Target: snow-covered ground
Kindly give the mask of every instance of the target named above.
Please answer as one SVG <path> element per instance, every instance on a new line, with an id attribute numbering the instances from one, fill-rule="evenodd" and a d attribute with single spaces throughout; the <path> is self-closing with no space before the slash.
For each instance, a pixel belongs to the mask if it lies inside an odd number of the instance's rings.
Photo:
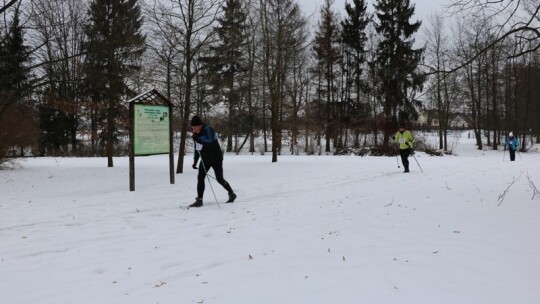
<path id="1" fill-rule="evenodd" d="M 456 156 L 431 157 L 419 152 L 416 156 L 425 173 L 411 157 L 411 174 L 403 174 L 394 157 L 323 156 L 280 156 L 277 163 L 271 163 L 270 155 L 226 155 L 224 166 L 226 178 L 239 195 L 235 204 L 217 204 L 208 183 L 203 208 L 179 209 L 195 200 L 196 171 L 190 169 L 191 155 L 186 160 L 187 173 L 176 175 L 176 184 L 169 184 L 167 155 L 136 158 L 136 192 L 129 192 L 128 158 L 115 158 L 115 168 L 106 168 L 106 159 L 84 158 L 34 158 L 25 160 L 20 168 L 0 171 L 0 304 L 117 303 L 202 303 L 206 304 L 319 303 L 503 304 L 510 303 L 529 304 L 540 303 L 540 197 L 533 198 L 533 186 L 540 187 L 540 153 L 523 153 L 510 163 L 501 151 L 479 151 L 474 148 L 474 141 L 463 135 L 455 149 Z M 212 179 L 213 188 L 220 203 L 226 200 L 226 191 Z"/>

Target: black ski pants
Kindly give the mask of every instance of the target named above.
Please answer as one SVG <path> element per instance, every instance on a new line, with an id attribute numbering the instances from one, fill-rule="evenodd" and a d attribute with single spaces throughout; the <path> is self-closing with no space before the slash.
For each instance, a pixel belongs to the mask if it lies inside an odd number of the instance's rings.
<path id="1" fill-rule="evenodd" d="M 232 193 L 233 191 L 231 187 L 228 182 L 224 179 L 223 174 L 223 161 L 221 160 L 216 161 L 207 163 L 201 160 L 199 167 L 198 175 L 197 192 L 198 198 L 202 199 L 204 194 L 205 188 L 205 180 L 207 173 L 210 169 L 214 170 L 216 181 L 221 185 L 229 192 L 227 193 Z"/>
<path id="2" fill-rule="evenodd" d="M 510 148 L 509 150 L 510 160 L 511 161 L 515 161 L 515 149 Z"/>
<path id="3" fill-rule="evenodd" d="M 400 154 L 402 162 L 403 165 L 405 170 L 408 171 L 409 169 L 409 163 L 408 158 L 410 154 L 410 149 L 400 149 Z"/>

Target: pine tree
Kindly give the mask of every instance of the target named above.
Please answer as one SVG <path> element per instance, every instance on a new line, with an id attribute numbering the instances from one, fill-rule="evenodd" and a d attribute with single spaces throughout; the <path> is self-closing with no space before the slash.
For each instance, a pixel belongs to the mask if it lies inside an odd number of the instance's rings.
<path id="1" fill-rule="evenodd" d="M 341 22 L 342 29 L 341 34 L 342 41 L 345 46 L 345 53 L 347 58 L 350 58 L 348 64 L 353 71 L 354 81 L 356 92 L 356 105 L 358 106 L 360 102 L 360 95 L 362 87 L 362 83 L 361 79 L 363 70 L 363 65 L 365 61 L 365 52 L 364 48 L 367 40 L 367 36 L 365 30 L 370 20 L 369 16 L 367 13 L 367 6 L 364 0 L 353 0 L 353 6 L 349 3 L 345 3 L 345 10 L 347 14 L 346 19 Z"/>
<path id="2" fill-rule="evenodd" d="M 15 153 L 14 147 L 19 147 L 21 157 L 23 154 L 23 148 L 32 144 L 37 140 L 38 132 L 34 122 L 33 107 L 26 102 L 31 90 L 30 82 L 29 81 L 30 77 L 27 66 L 30 61 L 28 48 L 24 43 L 24 35 L 23 28 L 20 23 L 20 15 L 19 7 L 16 7 L 13 14 L 12 20 L 8 27 L 7 32 L 5 37 L 1 37 L 0 48 L 0 164 L 7 160 L 7 153 L 8 149 L 12 149 L 14 155 Z"/>
<path id="3" fill-rule="evenodd" d="M 424 49 L 415 49 L 413 34 L 417 32 L 421 24 L 420 20 L 411 24 L 410 20 L 414 14 L 415 8 L 408 0 L 377 0 L 375 7 L 379 22 L 376 26 L 376 31 L 381 37 L 377 52 L 378 73 L 382 78 L 383 105 L 385 116 L 385 133 L 383 146 L 387 146 L 389 136 L 399 121 L 405 122 L 417 116 L 416 103 L 412 98 L 413 93 L 421 90 L 424 79 L 418 72 L 418 67 Z"/>
<path id="4" fill-rule="evenodd" d="M 335 83 L 337 70 L 336 65 L 340 63 L 341 58 L 339 42 L 340 34 L 336 16 L 332 9 L 332 0 L 325 0 L 320 12 L 321 19 L 319 22 L 318 29 L 315 35 L 313 48 L 317 62 L 318 67 L 317 71 L 325 82 L 326 86 L 324 91 L 326 99 L 325 104 L 326 126 L 325 125 L 326 141 L 325 152 L 330 152 L 330 144 L 331 140 L 336 138 L 337 122 L 338 116 L 336 112 L 337 108 L 335 94 L 336 90 Z"/>
<path id="5" fill-rule="evenodd" d="M 85 27 L 85 32 L 88 40 L 85 44 L 87 59 L 85 68 L 88 85 L 94 100 L 101 100 L 106 101 L 106 152 L 108 159 L 108 167 L 113 167 L 113 142 L 116 130 L 116 121 L 120 114 L 119 104 L 122 97 L 131 93 L 126 83 L 126 77 L 132 73 L 140 69 L 137 59 L 143 54 L 145 47 L 145 37 L 141 32 L 143 21 L 140 8 L 137 0 L 93 0 L 88 11 L 89 22 Z"/>
<path id="6" fill-rule="evenodd" d="M 242 6 L 241 0 L 226 0 L 223 9 L 223 16 L 217 19 L 218 25 L 215 30 L 217 34 L 218 44 L 210 48 L 212 56 L 203 60 L 206 64 L 211 81 L 219 95 L 225 95 L 228 103 L 228 120 L 226 132 L 228 136 L 227 145 L 227 151 L 232 151 L 232 140 L 235 122 L 239 120 L 236 111 L 239 105 L 241 92 L 241 82 L 244 74 L 247 70 L 247 60 L 245 56 L 247 40 L 247 34 L 245 30 L 246 14 L 245 10 Z"/>
<path id="7" fill-rule="evenodd" d="M 9 27 L 7 35 L 0 46 L 0 92 L 6 96 L 9 96 L 10 100 L 14 102 L 19 101 L 20 98 L 28 94 L 29 90 L 28 79 L 28 70 L 24 67 L 29 61 L 28 47 L 24 45 L 23 32 L 22 26 L 20 24 L 19 9 L 16 9 L 11 23 Z"/>
<path id="8" fill-rule="evenodd" d="M 345 78 L 345 94 L 347 98 L 354 102 L 354 110 L 353 114 L 357 118 L 348 121 L 356 124 L 355 135 L 355 146 L 359 146 L 359 132 L 358 123 L 366 120 L 369 115 L 368 107 L 369 103 L 365 102 L 362 105 L 362 92 L 367 92 L 367 84 L 362 74 L 365 66 L 366 56 L 366 52 L 365 47 L 367 40 L 366 28 L 372 18 L 367 12 L 367 6 L 364 0 L 353 0 L 353 5 L 346 3 L 345 6 L 346 17 L 341 23 L 341 36 L 344 55 L 343 66 Z"/>

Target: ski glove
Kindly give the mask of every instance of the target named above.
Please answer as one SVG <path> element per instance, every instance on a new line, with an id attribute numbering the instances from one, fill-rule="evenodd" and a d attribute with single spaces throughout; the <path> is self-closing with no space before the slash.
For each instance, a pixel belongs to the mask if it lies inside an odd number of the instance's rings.
<path id="1" fill-rule="evenodd" d="M 194 169 L 198 169 L 197 164 L 195 163 L 193 163 L 192 168 Z"/>

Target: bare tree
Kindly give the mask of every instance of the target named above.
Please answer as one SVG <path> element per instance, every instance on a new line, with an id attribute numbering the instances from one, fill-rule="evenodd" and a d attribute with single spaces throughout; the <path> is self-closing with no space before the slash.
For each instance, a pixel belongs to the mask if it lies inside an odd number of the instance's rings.
<path id="1" fill-rule="evenodd" d="M 71 143 L 71 152 L 77 155 L 78 139 L 80 128 L 84 96 L 82 62 L 83 64 L 82 45 L 84 38 L 83 23 L 87 7 L 83 2 L 75 0 L 35 0 L 33 4 L 33 11 L 31 15 L 31 25 L 35 28 L 33 40 L 40 47 L 35 53 L 35 58 L 44 64 L 35 70 L 43 76 L 40 86 L 43 93 L 42 102 L 39 108 L 42 119 L 41 127 L 45 135 L 41 142 L 42 153 L 48 148 L 53 149 Z"/>
<path id="2" fill-rule="evenodd" d="M 424 61 L 427 68 L 434 73 L 429 85 L 430 87 L 428 90 L 430 99 L 434 101 L 432 108 L 436 111 L 439 122 L 438 130 L 439 136 L 439 148 L 448 151 L 447 133 L 451 119 L 451 114 L 455 112 L 459 107 L 459 100 L 457 97 L 459 93 L 459 86 L 457 82 L 457 75 L 453 74 L 447 75 L 444 71 L 448 69 L 452 64 L 452 49 L 449 43 L 449 37 L 445 35 L 446 31 L 444 20 L 440 14 L 435 14 L 430 17 L 428 26 L 425 30 L 426 42 L 425 57 Z"/>
<path id="3" fill-rule="evenodd" d="M 374 23 L 369 23 L 366 29 L 367 30 L 366 53 L 366 63 L 367 67 L 366 74 L 366 88 L 365 97 L 368 101 L 369 106 L 371 110 L 371 115 L 372 119 L 371 128 L 373 135 L 373 144 L 377 147 L 379 138 L 379 131 L 383 126 L 383 121 L 379 118 L 383 111 L 382 103 L 381 82 L 377 67 L 377 47 L 380 42 L 380 37 L 375 33 Z"/>
<path id="4" fill-rule="evenodd" d="M 307 41 L 307 28 L 304 27 L 300 29 L 299 36 L 300 43 L 297 48 L 291 49 L 291 74 L 288 82 L 286 85 L 286 94 L 290 102 L 289 113 L 287 121 L 288 122 L 287 126 L 290 132 L 290 151 L 293 155 L 298 152 L 297 144 L 298 145 L 299 130 L 298 126 L 300 121 L 299 115 L 305 98 L 305 94 L 308 89 L 309 83 L 311 76 L 309 72 L 309 57 L 308 46 L 305 42 Z"/>
<path id="5" fill-rule="evenodd" d="M 503 107 L 501 109 L 502 122 L 501 126 L 501 130 L 507 131 L 513 131 L 515 135 L 521 137 L 521 150 L 525 151 L 527 148 L 527 142 L 532 145 L 535 134 L 538 142 L 540 139 L 540 121 L 535 118 L 540 116 L 540 102 L 538 102 L 540 94 L 540 88 L 538 84 L 540 80 L 540 55 L 533 53 L 529 53 L 519 57 L 507 59 L 502 73 L 504 80 L 504 99 Z M 519 44 L 514 41 L 509 41 L 509 48 L 520 48 Z M 509 50 L 510 54 L 513 51 Z M 529 134 L 529 139 L 526 138 Z"/>
<path id="6" fill-rule="evenodd" d="M 10 0 L 9 2 L 4 4 L 5 5 L 0 6 L 0 14 L 2 14 L 17 2 L 19 0 Z"/>
<path id="7" fill-rule="evenodd" d="M 451 0 L 449 7 L 450 11 L 455 14 L 463 17 L 476 18 L 481 18 L 489 21 L 496 30 L 495 37 L 491 42 L 480 49 L 466 62 L 451 70 L 452 71 L 461 68 L 465 64 L 471 63 L 475 58 L 485 52 L 496 44 L 503 43 L 509 36 L 525 42 L 521 44 L 521 48 L 515 50 L 509 57 L 518 57 L 531 52 L 536 52 L 540 47 L 540 3 L 536 0 L 521 0 L 517 1 L 511 0 Z"/>
<path id="8" fill-rule="evenodd" d="M 287 77 L 290 72 L 290 65 L 292 58 L 293 50 L 303 45 L 302 38 L 303 33 L 302 29 L 305 24 L 305 20 L 300 13 L 299 6 L 291 0 L 260 0 L 260 9 L 263 40 L 263 61 L 264 73 L 269 92 L 270 101 L 272 143 L 272 162 L 277 162 L 278 153 L 280 152 L 282 139 L 282 115 Z"/>
<path id="9" fill-rule="evenodd" d="M 485 75 L 484 71 L 487 59 L 486 53 L 481 51 L 486 45 L 490 44 L 489 37 L 489 31 L 490 27 L 485 19 L 475 19 L 471 18 L 462 23 L 458 24 L 456 43 L 456 56 L 459 61 L 458 64 L 463 66 L 464 94 L 471 115 L 472 125 L 477 143 L 478 150 L 483 148 L 481 131 L 484 127 L 485 110 L 486 86 L 483 84 Z"/>
<path id="10" fill-rule="evenodd" d="M 198 88 L 194 87 L 196 78 L 201 71 L 196 64 L 197 59 L 208 46 L 215 38 L 213 26 L 222 5 L 223 0 L 184 0 L 164 1 L 156 0 L 154 3 L 154 9 L 153 16 L 155 16 L 154 23 L 168 35 L 162 37 L 171 45 L 175 47 L 181 57 L 181 66 L 174 67 L 181 76 L 181 83 L 176 84 L 181 88 L 183 100 L 177 105 L 181 107 L 180 116 L 181 127 L 178 162 L 177 166 L 176 173 L 183 173 L 183 167 L 188 127 L 187 123 L 192 113 L 194 104 L 196 108 L 195 114 L 202 115 L 202 106 L 201 102 L 193 104 L 193 100 L 196 95 L 193 90 Z"/>
<path id="11" fill-rule="evenodd" d="M 260 39 L 260 30 L 260 22 L 256 5 L 257 0 L 248 0 L 246 6 L 248 11 L 246 23 L 250 26 L 246 26 L 247 38 L 246 50 L 247 54 L 247 63 L 248 61 L 247 72 L 248 76 L 244 85 L 246 94 L 245 98 L 248 110 L 248 132 L 246 140 L 248 136 L 250 141 L 249 148 L 249 152 L 255 152 L 255 133 L 257 108 L 259 108 L 256 96 L 257 89 L 256 84 L 256 80 L 258 68 L 256 64 L 257 60 L 257 52 L 260 48 L 258 46 Z M 243 144 L 237 149 L 237 154 L 242 148 Z"/>

